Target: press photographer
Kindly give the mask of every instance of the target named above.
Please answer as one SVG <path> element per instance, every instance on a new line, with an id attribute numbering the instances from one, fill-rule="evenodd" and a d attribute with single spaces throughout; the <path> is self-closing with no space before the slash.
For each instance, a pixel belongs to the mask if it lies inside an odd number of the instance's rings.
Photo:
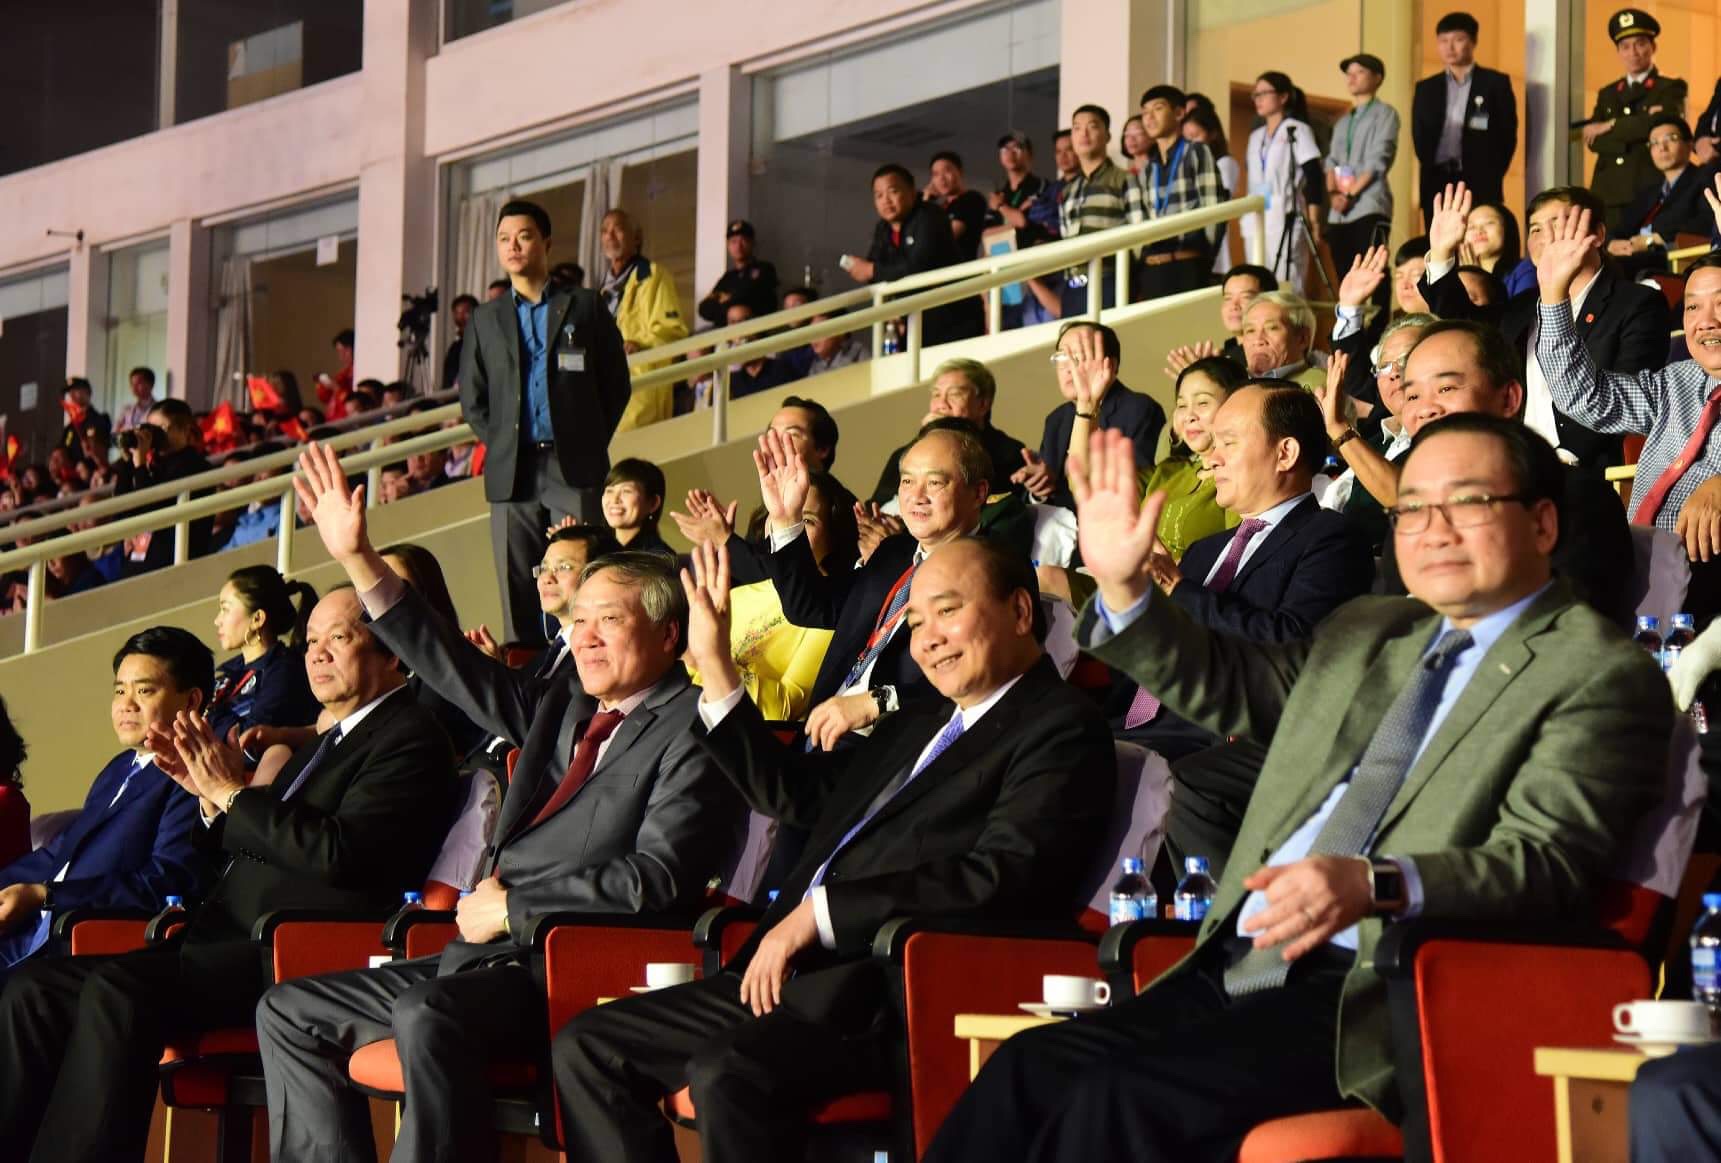
<path id="1" fill-rule="evenodd" d="M 123 455 L 113 465 L 116 478 L 116 494 L 125 494 L 196 475 L 213 467 L 197 447 L 198 428 L 191 409 L 183 400 L 171 397 L 154 405 L 145 423 L 121 433 L 118 440 Z M 128 567 L 128 574 L 144 573 L 173 563 L 173 529 L 163 529 L 151 535 L 141 560 L 133 560 Z M 190 522 L 190 556 L 199 556 L 208 552 L 213 518 L 206 517 Z M 170 497 L 148 508 L 161 508 L 174 503 Z M 206 495 L 207 489 L 194 495 Z"/>

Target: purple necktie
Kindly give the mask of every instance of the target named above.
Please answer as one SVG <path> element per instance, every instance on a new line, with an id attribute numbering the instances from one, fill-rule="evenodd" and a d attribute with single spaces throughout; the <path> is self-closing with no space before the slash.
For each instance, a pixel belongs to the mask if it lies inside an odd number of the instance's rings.
<path id="1" fill-rule="evenodd" d="M 1216 571 L 1205 587 L 1216 592 L 1226 592 L 1235 579 L 1248 545 L 1256 533 L 1268 527 L 1266 522 L 1256 518 L 1246 518 L 1238 526 Z M 1144 687 L 1139 687 L 1125 715 L 1124 725 L 1126 729 L 1134 729 L 1152 721 L 1157 715 L 1161 707 L 1160 700 Z"/>

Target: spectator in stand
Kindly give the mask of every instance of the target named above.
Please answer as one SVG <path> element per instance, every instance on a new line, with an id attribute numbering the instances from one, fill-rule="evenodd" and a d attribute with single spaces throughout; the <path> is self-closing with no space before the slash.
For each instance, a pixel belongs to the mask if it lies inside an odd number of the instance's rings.
<path id="1" fill-rule="evenodd" d="M 1186 98 L 1182 91 L 1170 85 L 1157 85 L 1142 93 L 1142 121 L 1148 139 L 1142 154 L 1143 166 L 1128 189 L 1132 219 L 1153 220 L 1216 205 L 1222 200 L 1219 179 L 1212 153 L 1204 145 L 1189 141 L 1181 132 L 1181 112 Z M 1145 246 L 1140 255 L 1140 287 L 1134 298 L 1151 299 L 1207 286 L 1211 272 L 1215 242 L 1221 231 L 1219 227 L 1195 230 Z"/>
<path id="2" fill-rule="evenodd" d="M 114 425 L 114 431 L 125 431 L 146 421 L 149 412 L 154 406 L 154 390 L 156 379 L 154 371 L 145 365 L 131 369 L 129 383 L 134 402 L 119 413 Z"/>
<path id="3" fill-rule="evenodd" d="M 1218 353 L 1246 369 L 1248 361 L 1243 349 L 1241 339 L 1245 317 L 1249 308 L 1261 294 L 1277 291 L 1280 286 L 1277 277 L 1267 267 L 1244 263 L 1233 266 L 1222 282 L 1221 320 L 1227 332 L 1227 339 Z"/>
<path id="4" fill-rule="evenodd" d="M 805 286 L 790 287 L 782 293 L 781 309 L 785 311 L 813 302 L 819 297 L 817 293 L 813 288 Z M 800 326 L 800 323 L 792 323 L 790 327 Z"/>
<path id="5" fill-rule="evenodd" d="M 1103 107 L 1090 104 L 1077 107 L 1071 118 L 1071 142 L 1077 159 L 1077 172 L 1065 180 L 1060 203 L 1060 239 L 1068 239 L 1141 220 L 1141 207 L 1130 200 L 1131 179 L 1128 172 L 1109 160 L 1110 115 Z M 1061 305 L 1061 318 L 1072 319 L 1089 311 L 1088 275 L 1086 266 L 1066 270 Z M 1117 306 L 1114 266 L 1107 263 L 1102 278 L 1102 301 L 1105 307 Z"/>
<path id="6" fill-rule="evenodd" d="M 1022 466 L 1009 479 L 1036 500 L 1073 508 L 1073 500 L 1065 484 L 1065 468 L 1070 449 L 1085 447 L 1093 427 L 1121 430 L 1133 440 L 1140 469 L 1153 467 L 1160 434 L 1165 425 L 1165 412 L 1153 398 L 1126 388 L 1118 378 L 1122 351 L 1116 332 L 1106 325 L 1078 319 L 1064 323 L 1060 331 L 1052 361 L 1065 402 L 1052 410 L 1046 418 L 1039 453 L 1024 449 Z"/>
<path id="7" fill-rule="evenodd" d="M 1693 123 L 1693 159 L 1698 165 L 1713 166 L 1721 162 L 1721 79 L 1717 79 L 1711 100 L 1703 112 Z"/>
<path id="8" fill-rule="evenodd" d="M 792 379 L 799 379 L 869 360 L 871 353 L 869 342 L 859 334 L 851 332 L 811 341 L 778 357 L 793 374 Z M 809 323 L 822 323 L 841 316 L 843 311 L 816 314 L 809 319 Z"/>
<path id="9" fill-rule="evenodd" d="M 511 289 L 510 279 L 504 278 L 498 278 L 490 282 L 487 286 L 485 296 L 486 301 L 492 301 L 506 295 Z"/>
<path id="10" fill-rule="evenodd" d="M 1227 399 L 1247 382 L 1247 374 L 1232 360 L 1209 356 L 1185 367 L 1177 376 L 1175 404 L 1171 419 L 1172 438 L 1170 455 L 1143 475 L 1144 497 L 1163 492 L 1168 497 L 1160 520 L 1159 535 L 1173 562 L 1180 561 L 1188 547 L 1203 538 L 1236 526 L 1240 517 L 1217 502 L 1211 457 L 1215 447 L 1215 418 Z"/>
<path id="11" fill-rule="evenodd" d="M 319 705 L 310 688 L 303 653 L 307 621 L 318 598 L 314 589 L 302 581 L 288 582 L 270 565 L 254 565 L 233 572 L 219 591 L 214 625 L 220 649 L 239 652 L 216 668 L 214 687 L 204 714 L 217 738 L 231 742 L 251 726 L 309 726 L 317 721 Z"/>
<path id="12" fill-rule="evenodd" d="M 1474 64 L 1479 25 L 1467 12 L 1453 12 L 1441 17 L 1436 26 L 1438 52 L 1445 67 L 1441 73 L 1417 82 L 1411 116 L 1414 150 L 1420 166 L 1420 205 L 1429 223 L 1434 212 L 1434 197 L 1449 184 L 1464 182 L 1482 203 L 1504 202 L 1503 180 L 1517 148 L 1518 108 L 1510 79 L 1506 74 Z"/>
<path id="13" fill-rule="evenodd" d="M 1501 204 L 1491 203 L 1473 207 L 1468 218 L 1464 243 L 1459 250 L 1461 264 L 1481 268 L 1503 282 L 1507 299 L 1535 289 L 1535 264 L 1522 254 L 1521 235 L 1517 219 L 1510 209 Z"/>
<path id="14" fill-rule="evenodd" d="M 97 774 L 81 811 L 70 827 L 39 850 L 19 854 L 0 871 L 0 982 L 6 981 L 24 960 L 69 952 L 50 935 L 53 915 L 75 908 L 126 908 L 156 913 L 170 894 L 196 898 L 211 872 L 194 839 L 199 804 L 167 777 L 146 739 L 150 727 L 170 727 L 177 714 L 206 707 L 211 692 L 213 661 L 210 651 L 188 631 L 175 627 L 153 627 L 128 638 L 113 658 L 111 724 L 123 750 Z M 8 775 L 15 780 L 21 743 Z"/>
<path id="15" fill-rule="evenodd" d="M 995 468 L 1023 463 L 1024 444 L 993 426 L 991 419 L 996 392 L 996 382 L 990 370 L 980 361 L 954 357 L 941 363 L 933 373 L 928 411 L 919 423 L 923 425 L 941 417 L 953 417 L 968 420 L 974 424 L 978 438 Z M 892 452 L 888 459 L 871 499 L 874 504 L 882 505 L 897 496 L 901 475 L 899 462 L 913 442 Z"/>
<path id="16" fill-rule="evenodd" d="M 1624 274 L 1668 270 L 1667 250 L 1674 248 L 1680 235 L 1709 236 L 1714 223 L 1702 196 L 1710 186 L 1716 170 L 1691 164 L 1692 133 L 1682 118 L 1672 114 L 1660 114 L 1651 121 L 1648 139 L 1649 155 L 1657 174 L 1622 212 L 1620 236 L 1608 241 L 1607 252 L 1618 260 Z"/>
<path id="17" fill-rule="evenodd" d="M 131 430 L 126 453 L 115 465 L 117 496 L 207 472 L 213 467 L 196 446 L 198 428 L 190 407 L 181 399 L 169 398 L 156 403 L 145 424 Z M 170 527 L 148 535 L 148 548 L 132 573 L 142 573 L 172 564 L 174 555 L 174 530 Z M 213 519 L 205 517 L 190 522 L 189 556 L 199 556 L 208 552 Z M 156 511 L 174 503 L 171 499 L 148 507 Z"/>
<path id="18" fill-rule="evenodd" d="M 1030 138 L 1021 130 L 1014 130 L 999 139 L 998 150 L 1003 179 L 988 199 L 990 210 L 984 224 L 988 229 L 1007 226 L 1015 231 L 1016 247 L 1020 249 L 1057 239 L 1059 210 L 1056 183 L 1046 181 L 1031 172 L 1034 154 Z M 1058 316 L 1044 305 L 1032 287 L 1024 285 L 1019 302 L 1004 301 L 1001 320 L 1005 329 L 1051 321 Z M 1039 285 L 1048 299 L 1056 299 L 1055 275 L 1028 281 Z"/>
<path id="19" fill-rule="evenodd" d="M 408 476 L 417 492 L 426 492 L 448 483 L 450 479 L 446 474 L 449 458 L 448 449 L 436 449 L 410 455 L 407 459 Z"/>
<path id="20" fill-rule="evenodd" d="M 480 307 L 466 336 L 459 380 L 463 414 L 487 449 L 484 467 L 485 496 L 491 507 L 491 537 L 501 595 L 505 638 L 530 643 L 540 636 L 536 591 L 530 587 L 530 567 L 541 556 L 543 529 L 568 515 L 588 523 L 596 522 L 601 484 L 609 469 L 608 445 L 629 401 L 630 381 L 624 342 L 601 298 L 585 288 L 549 292 L 550 219 L 536 203 L 515 200 L 501 207 L 496 234 L 497 258 L 512 280 L 509 295 Z"/>
<path id="21" fill-rule="evenodd" d="M 965 261 L 977 257 L 981 234 L 987 214 L 987 199 L 979 191 L 966 187 L 964 167 L 961 156 L 953 151 L 941 151 L 933 155 L 929 166 L 930 179 L 923 195 L 929 204 L 944 211 L 948 217 L 959 260 Z"/>
<path id="22" fill-rule="evenodd" d="M 1270 71 L 1257 76 L 1251 94 L 1256 114 L 1264 120 L 1250 134 L 1246 155 L 1248 191 L 1265 197 L 1263 248 L 1265 263 L 1288 290 L 1299 294 L 1304 288 L 1313 248 L 1322 241 L 1321 209 L 1325 187 L 1320 150 L 1309 120 L 1305 96 L 1284 72 Z M 1253 214 L 1241 219 L 1246 248 L 1261 226 Z"/>
<path id="23" fill-rule="evenodd" d="M 579 263 L 571 261 L 564 261 L 554 264 L 550 269 L 550 287 L 554 290 L 570 289 L 585 286 L 585 271 Z"/>
<path id="24" fill-rule="evenodd" d="M 623 458 L 610 470 L 603 489 L 602 508 L 604 519 L 621 549 L 656 553 L 674 559 L 675 553 L 661 537 L 659 529 L 666 489 L 664 474 L 654 463 L 638 458 Z"/>
<path id="25" fill-rule="evenodd" d="M 226 548 L 236 548 L 278 535 L 280 520 L 280 505 L 277 499 L 270 498 L 252 502 L 236 515 L 232 530 L 226 543 Z M 239 451 L 228 461 L 254 459 L 285 450 L 286 444 L 273 441 L 265 441 L 249 449 Z M 273 472 L 265 472 L 239 483 L 253 483 L 275 477 Z"/>
<path id="26" fill-rule="evenodd" d="M 1241 341 L 1250 375 L 1255 378 L 1275 378 L 1289 380 L 1310 391 L 1324 387 L 1326 377 L 1323 369 L 1313 365 L 1310 358 L 1314 340 L 1315 318 L 1313 310 L 1302 297 L 1286 291 L 1272 291 L 1257 296 L 1246 311 Z"/>
<path id="27" fill-rule="evenodd" d="M 1054 167 L 1056 171 L 1055 184 L 1061 200 L 1062 187 L 1082 171 L 1073 143 L 1073 131 L 1068 128 L 1061 128 L 1055 134 L 1053 140 Z"/>
<path id="28" fill-rule="evenodd" d="M 1407 313 L 1433 313 L 1422 292 L 1422 282 L 1426 271 L 1429 242 L 1427 236 L 1418 236 L 1405 240 L 1394 253 L 1393 274 L 1394 300 L 1399 311 Z"/>
<path id="29" fill-rule="evenodd" d="M 1341 276 L 1352 267 L 1354 260 L 1388 237 L 1394 200 L 1386 177 L 1396 158 L 1401 121 L 1395 108 L 1378 100 L 1378 91 L 1384 79 L 1384 63 L 1374 54 L 1359 53 L 1345 59 L 1340 66 L 1354 107 L 1334 125 L 1325 165 L 1329 209 L 1327 235 L 1334 266 Z M 1388 289 L 1383 284 L 1376 294 L 1376 308 L 1386 309 Z"/>
<path id="30" fill-rule="evenodd" d="M 1683 116 L 1687 92 L 1686 81 L 1661 74 L 1653 63 L 1661 27 L 1653 15 L 1638 9 L 1627 8 L 1613 13 L 1606 28 L 1627 75 L 1600 88 L 1591 117 L 1583 129 L 1584 143 L 1597 156 L 1589 188 L 1605 205 L 1605 228 L 1617 235 L 1630 233 L 1623 216 L 1640 191 L 1656 182 L 1657 170 L 1647 143 L 1655 116 L 1662 114 Z"/>
<path id="31" fill-rule="evenodd" d="M 21 766 L 28 754 L 27 745 L 9 717 L 4 701 L 0 698 L 0 867 L 8 866 L 31 851 L 30 807 L 24 793 Z"/>
<path id="32" fill-rule="evenodd" d="M 410 477 L 406 461 L 396 461 L 384 465 L 380 473 L 378 503 L 388 505 L 415 495 L 422 490 Z"/>
<path id="33" fill-rule="evenodd" d="M 92 407 L 93 390 L 89 380 L 82 377 L 69 377 L 66 382 L 62 397 L 62 409 L 65 416 L 65 421 L 58 445 L 69 452 L 79 448 L 85 423 L 94 423 L 106 433 L 112 433 L 110 417 Z"/>
<path id="34" fill-rule="evenodd" d="M 337 371 L 332 375 L 320 372 L 316 378 L 318 398 L 328 421 L 338 420 L 349 414 L 348 400 L 354 389 L 354 332 L 350 329 L 343 329 L 331 341 L 337 359 Z"/>
<path id="35" fill-rule="evenodd" d="M 104 469 L 109 465 L 112 454 L 110 438 L 108 432 L 99 424 L 87 421 L 83 427 L 80 444 L 80 451 L 83 458 Z"/>
<path id="36" fill-rule="evenodd" d="M 762 355 L 745 363 L 732 366 L 729 390 L 731 400 L 782 386 L 798 378 L 793 365 L 783 358 L 767 355 Z M 736 302 L 730 305 L 725 316 L 726 325 L 737 325 L 754 317 L 754 310 L 749 304 Z"/>
<path id="37" fill-rule="evenodd" d="M 1131 116 L 1126 120 L 1120 134 L 1120 152 L 1124 160 L 1124 169 L 1133 177 L 1139 177 L 1144 164 L 1147 145 L 1151 138 L 1141 116 Z"/>
<path id="38" fill-rule="evenodd" d="M 762 316 L 775 312 L 778 294 L 778 277 L 773 264 L 757 259 L 755 252 L 755 229 L 749 221 L 738 219 L 729 223 L 726 233 L 726 244 L 730 265 L 711 292 L 698 305 L 699 316 L 715 326 L 723 326 L 729 307 L 743 303 L 749 307 L 753 316 Z"/>
<path id="39" fill-rule="evenodd" d="M 872 181 L 873 202 L 879 218 L 866 258 L 843 254 L 838 263 L 858 283 L 888 282 L 912 274 L 949 266 L 962 260 L 951 230 L 948 214 L 918 197 L 912 175 L 901 165 L 887 164 L 875 171 Z M 922 342 L 928 346 L 974 337 L 985 332 L 984 308 L 979 298 L 969 298 L 931 309 L 923 315 Z"/>
<path id="40" fill-rule="evenodd" d="M 1538 262 L 1555 225 L 1566 220 L 1574 210 L 1584 210 L 1596 233 L 1573 285 L 1573 328 L 1599 367 L 1628 375 L 1660 369 L 1666 362 L 1668 336 L 1673 327 L 1663 294 L 1631 282 L 1603 258 L 1605 208 L 1591 191 L 1580 187 L 1556 187 L 1538 194 L 1528 206 L 1530 256 Z M 1555 446 L 1563 461 L 1598 471 L 1622 459 L 1621 435 L 1591 428 L 1555 400 L 1535 343 L 1536 297 L 1523 295 L 1498 309 L 1479 308 L 1458 288 L 1452 265 L 1469 210 L 1469 192 L 1459 185 L 1436 198 L 1423 295 L 1441 318 L 1471 318 L 1497 322 L 1509 343 L 1524 355 L 1524 421 Z"/>
<path id="41" fill-rule="evenodd" d="M 631 354 L 686 338 L 688 330 L 671 273 L 660 264 L 654 264 L 642 254 L 643 231 L 626 210 L 612 208 L 601 222 L 600 241 L 607 264 L 600 293 L 622 335 L 625 351 Z M 640 427 L 669 418 L 673 412 L 673 388 L 667 384 L 654 388 L 633 391 L 618 430 Z M 660 365 L 640 365 L 642 371 Z"/>
<path id="42" fill-rule="evenodd" d="M 1219 177 L 1221 200 L 1227 200 L 1239 196 L 1242 191 L 1241 171 L 1235 158 L 1230 156 L 1228 142 L 1222 125 L 1216 113 L 1209 107 L 1197 107 L 1186 113 L 1182 127 L 1183 136 L 1192 142 L 1205 145 L 1214 158 Z M 1228 273 L 1232 266 L 1228 226 L 1220 226 L 1217 238 L 1213 272 L 1222 276 Z"/>
<path id="43" fill-rule="evenodd" d="M 404 381 L 397 381 L 384 386 L 378 395 L 378 409 L 387 410 L 401 406 L 414 399 L 417 393 L 412 384 Z"/>
<path id="44" fill-rule="evenodd" d="M 446 391 L 457 388 L 461 359 L 461 353 L 465 332 L 479 303 L 475 296 L 463 293 L 457 296 L 451 305 L 450 316 L 455 335 L 445 354 L 442 367 L 441 390 Z"/>

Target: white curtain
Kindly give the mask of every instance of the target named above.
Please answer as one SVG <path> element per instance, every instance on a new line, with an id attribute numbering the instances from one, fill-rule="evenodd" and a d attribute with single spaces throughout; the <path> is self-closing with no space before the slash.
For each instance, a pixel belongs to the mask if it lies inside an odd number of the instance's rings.
<path id="1" fill-rule="evenodd" d="M 506 199 L 505 192 L 491 191 L 462 198 L 458 213 L 455 268 L 452 289 L 439 297 L 443 308 L 447 310 L 456 296 L 462 293 L 472 294 L 483 302 L 487 285 L 501 273 L 495 255 L 496 218 Z"/>
<path id="2" fill-rule="evenodd" d="M 601 247 L 600 230 L 602 218 L 620 202 L 623 163 L 618 160 L 600 159 L 590 163 L 587 169 L 578 244 L 578 260 L 586 271 L 586 286 L 594 290 L 601 287 L 607 266 Z"/>
<path id="3" fill-rule="evenodd" d="M 252 370 L 252 289 L 251 260 L 243 255 L 225 259 L 221 267 L 217 320 L 215 375 L 211 406 L 229 401 L 239 411 L 250 411 L 249 394 L 243 377 Z"/>

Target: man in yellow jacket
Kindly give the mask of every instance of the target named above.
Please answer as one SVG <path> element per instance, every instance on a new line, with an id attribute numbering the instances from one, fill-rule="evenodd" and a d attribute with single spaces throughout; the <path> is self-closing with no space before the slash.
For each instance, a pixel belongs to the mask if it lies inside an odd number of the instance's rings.
<path id="1" fill-rule="evenodd" d="M 630 354 L 687 337 L 688 329 L 670 271 L 641 255 L 641 230 L 626 210 L 612 209 L 603 217 L 599 238 L 608 267 L 603 276 L 600 291 L 623 337 L 626 351 Z M 670 418 L 673 413 L 673 388 L 669 383 L 643 389 L 635 388 L 617 430 L 636 428 Z M 636 375 L 664 364 L 635 365 Z"/>

